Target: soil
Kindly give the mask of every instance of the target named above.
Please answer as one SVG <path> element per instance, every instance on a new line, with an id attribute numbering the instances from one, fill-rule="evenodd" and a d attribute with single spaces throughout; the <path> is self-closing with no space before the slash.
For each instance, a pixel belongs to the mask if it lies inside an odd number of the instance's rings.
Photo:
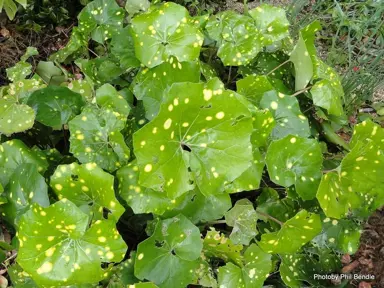
<path id="1" fill-rule="evenodd" d="M 362 234 L 360 247 L 356 254 L 352 257 L 351 262 L 345 265 L 344 271 L 351 271 L 352 274 L 369 275 L 374 275 L 376 280 L 370 281 L 352 281 L 351 284 L 355 287 L 367 287 L 384 288 L 384 210 L 380 210 L 375 212 L 369 219 L 365 226 Z M 348 268 L 350 267 L 355 268 L 351 270 Z M 349 257 L 345 255 L 344 259 Z"/>

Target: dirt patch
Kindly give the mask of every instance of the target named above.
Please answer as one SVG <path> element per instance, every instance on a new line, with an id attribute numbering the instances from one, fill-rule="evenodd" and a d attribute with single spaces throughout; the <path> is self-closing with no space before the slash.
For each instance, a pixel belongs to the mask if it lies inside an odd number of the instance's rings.
<path id="1" fill-rule="evenodd" d="M 369 281 L 352 281 L 352 285 L 355 287 L 367 287 L 384 288 L 384 214 L 384 210 L 381 210 L 374 213 L 369 219 L 363 230 L 360 247 L 356 254 L 353 257 L 354 261 L 348 265 L 355 268 L 350 272 L 362 275 L 375 275 L 375 280 L 370 282 L 371 286 L 368 285 Z"/>
<path id="2" fill-rule="evenodd" d="M 45 30 L 38 33 L 31 30 L 18 31 L 16 26 L 12 24 L 0 27 L 0 73 L 0 86 L 4 85 L 8 83 L 6 76 L 6 68 L 14 66 L 25 52 L 28 47 L 35 47 L 39 50 L 39 55 L 32 58 L 32 64 L 34 68 L 40 60 L 46 60 L 50 55 L 66 45 L 68 38 L 68 34 L 72 26 L 68 28 L 57 27 L 55 30 Z"/>

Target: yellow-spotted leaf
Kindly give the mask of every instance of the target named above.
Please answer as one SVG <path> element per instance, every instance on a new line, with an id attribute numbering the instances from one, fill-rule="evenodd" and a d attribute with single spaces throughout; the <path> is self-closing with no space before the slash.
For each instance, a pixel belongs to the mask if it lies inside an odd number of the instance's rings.
<path id="1" fill-rule="evenodd" d="M 228 263 L 224 266 L 219 268 L 218 273 L 218 283 L 220 287 L 233 288 L 259 288 L 263 287 L 264 281 L 268 277 L 272 267 L 271 255 L 264 252 L 256 245 L 252 243 L 247 249 L 244 254 L 244 264 L 240 267 L 235 265 L 231 263 Z"/>
<path id="2" fill-rule="evenodd" d="M 79 28 L 84 35 L 91 34 L 92 39 L 99 43 L 103 43 L 107 40 L 111 38 L 113 34 L 119 31 L 123 24 L 124 17 L 125 11 L 119 7 L 115 0 L 94 0 L 87 5 L 80 13 L 78 16 L 79 24 Z"/>
<path id="3" fill-rule="evenodd" d="M 212 16 L 206 25 L 206 29 L 209 35 L 212 39 L 216 40 L 219 47 L 218 54 L 225 66 L 239 66 L 249 64 L 252 59 L 261 51 L 263 42 L 262 41 L 262 36 L 258 31 L 255 25 L 254 20 L 250 17 L 238 14 L 233 11 L 228 11 Z"/>
<path id="4" fill-rule="evenodd" d="M 371 139 L 375 144 L 379 150 L 384 150 L 384 128 L 370 120 L 366 120 L 361 123 L 355 126 L 352 138 L 350 142 L 350 147 L 353 148 L 359 141 L 363 142 L 367 142 L 367 139 Z"/>
<path id="5" fill-rule="evenodd" d="M 320 217 L 319 215 L 310 213 L 305 210 L 300 210 L 295 216 L 284 223 L 279 231 L 276 232 L 263 234 L 259 243 L 258 243 L 261 248 L 268 253 L 276 254 L 278 253 L 287 254 L 294 253 L 311 240 L 322 231 L 322 227 Z"/>
<path id="6" fill-rule="evenodd" d="M 148 124 L 134 134 L 134 148 L 140 170 L 140 184 L 146 187 L 165 192 L 169 198 L 173 199 L 178 197 L 197 186 L 204 195 L 219 194 L 223 189 L 226 182 L 236 180 L 251 164 L 250 159 L 252 159 L 250 137 L 252 130 L 252 122 L 248 109 L 231 91 L 227 91 L 223 88 L 211 88 L 218 83 L 213 80 L 206 84 L 180 83 L 174 84 L 168 92 L 157 116 Z M 178 170 L 175 174 L 175 166 Z"/>
<path id="7" fill-rule="evenodd" d="M 36 48 L 32 47 L 28 47 L 24 55 L 21 57 L 20 62 L 16 63 L 17 64 L 13 67 L 6 69 L 8 79 L 13 82 L 19 81 L 24 79 L 31 74 L 32 70 L 32 66 L 31 64 L 26 62 L 27 61 L 29 57 L 33 56 L 38 55 L 38 52 Z"/>
<path id="8" fill-rule="evenodd" d="M 150 69 L 146 68 L 140 71 L 136 76 L 132 84 L 133 92 L 138 100 L 142 100 L 144 104 L 146 118 L 150 120 L 154 118 L 158 113 L 162 102 L 172 84 L 180 82 L 191 82 L 198 83 L 200 79 L 200 67 L 198 62 L 178 62 L 176 58 L 172 57 L 168 61 L 163 63 L 156 67 Z"/>
<path id="9" fill-rule="evenodd" d="M 65 165 L 59 165 L 53 175 L 52 174 L 50 185 L 57 195 L 59 199 L 66 198 L 68 199 L 78 206 L 84 212 L 92 216 L 93 221 L 106 218 L 111 219 L 117 222 L 120 217 L 123 213 L 124 209 L 115 197 L 115 193 L 113 188 L 114 182 L 114 177 L 101 169 L 94 163 L 89 163 L 82 165 L 75 163 Z"/>
<path id="10" fill-rule="evenodd" d="M 172 55 L 180 61 L 193 61 L 198 58 L 203 41 L 203 36 L 196 26 L 190 23 L 190 17 L 186 8 L 171 2 L 167 2 L 158 6 L 147 13 L 139 15 L 133 18 L 132 23 L 136 56 L 141 62 L 144 65 L 151 68 L 169 60 Z"/>
<path id="11" fill-rule="evenodd" d="M 114 171 L 128 163 L 130 152 L 120 131 L 124 129 L 126 116 L 119 113 L 113 110 L 109 107 L 103 108 L 88 106 L 83 109 L 82 113 L 74 118 L 68 123 L 70 132 L 70 150 L 81 163 L 89 163 L 94 162 L 103 169 L 110 171 Z M 123 106 L 118 109 L 126 109 Z"/>
<path id="12" fill-rule="evenodd" d="M 194 272 L 199 266 L 199 258 L 203 246 L 199 229 L 195 226 L 184 216 L 181 214 L 172 218 L 161 221 L 157 223 L 155 230 L 151 237 L 145 240 L 138 245 L 135 263 L 135 276 L 141 279 L 146 279 L 153 282 L 162 288 L 176 288 L 185 287 L 194 282 L 195 276 Z"/>
<path id="13" fill-rule="evenodd" d="M 0 146 L 0 183 L 4 188 L 9 182 L 10 178 L 14 172 L 20 165 L 29 163 L 31 164 L 35 164 L 39 173 L 43 174 L 47 170 L 48 166 L 47 160 L 35 151 L 29 148 L 20 140 L 15 139 L 2 143 Z"/>
<path id="14" fill-rule="evenodd" d="M 266 162 L 271 180 L 275 183 L 282 186 L 287 187 L 295 185 L 297 192 L 303 200 L 312 200 L 316 195 L 317 190 L 321 177 L 321 171 L 323 159 L 320 144 L 314 139 L 308 139 L 289 135 L 279 140 L 273 141 L 269 146 L 266 157 Z"/>
<path id="15" fill-rule="evenodd" d="M 286 16 L 285 10 L 281 8 L 272 6 L 267 4 L 263 4 L 258 7 L 249 11 L 249 15 L 255 20 L 255 25 L 258 30 L 263 36 L 263 40 L 262 42 L 264 46 L 270 45 L 289 36 L 289 22 Z"/>
<path id="16" fill-rule="evenodd" d="M 272 132 L 272 139 L 279 139 L 284 137 L 290 134 L 303 137 L 308 137 L 310 134 L 310 130 L 308 120 L 303 114 L 300 109 L 299 103 L 296 97 L 292 97 L 276 91 L 269 91 L 264 94 L 260 102 L 260 107 L 264 109 L 268 109 L 270 110 L 276 122 L 276 124 Z"/>
<path id="17" fill-rule="evenodd" d="M 17 261 L 38 285 L 47 286 L 58 286 L 77 285 L 85 283 L 93 283 L 101 280 L 105 277 L 107 270 L 102 268 L 102 262 L 119 262 L 124 258 L 127 247 L 118 232 L 113 221 L 107 220 L 95 222 L 89 227 L 90 218 L 71 202 L 65 198 L 45 209 L 35 204 L 20 219 L 18 232 L 19 246 Z"/>

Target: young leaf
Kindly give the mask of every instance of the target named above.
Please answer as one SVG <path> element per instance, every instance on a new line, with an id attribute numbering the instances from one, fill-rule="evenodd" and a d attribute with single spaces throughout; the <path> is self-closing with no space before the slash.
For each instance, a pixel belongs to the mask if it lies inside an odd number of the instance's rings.
<path id="1" fill-rule="evenodd" d="M 317 58 L 316 53 L 316 49 L 314 45 L 314 37 L 315 33 L 321 29 L 320 21 L 315 21 L 301 30 L 298 42 L 295 47 L 291 54 L 290 59 L 294 64 L 295 68 L 295 87 L 296 91 L 300 90 L 305 88 L 312 78 L 314 74 L 314 68 L 315 64 L 313 61 Z"/>
<path id="2" fill-rule="evenodd" d="M 85 104 L 84 98 L 80 94 L 76 93 L 65 87 L 55 86 L 49 86 L 49 87 L 38 90 L 32 93 L 28 99 L 27 104 L 35 110 L 36 116 L 36 120 L 47 126 L 54 127 L 60 127 L 65 124 L 75 116 L 81 113 L 81 109 Z"/>
<path id="3" fill-rule="evenodd" d="M 28 47 L 25 53 L 21 58 L 21 61 L 19 62 L 13 67 L 6 69 L 8 79 L 13 82 L 19 81 L 24 79 L 29 75 L 31 74 L 32 70 L 32 65 L 26 62 L 29 57 L 33 56 L 38 55 L 38 52 L 36 48 L 32 47 Z"/>
<path id="4" fill-rule="evenodd" d="M 160 106 L 163 100 L 163 98 L 167 96 L 167 92 L 172 84 L 180 82 L 189 82 L 198 83 L 200 79 L 200 67 L 198 62 L 178 62 L 176 58 L 171 57 L 169 61 L 163 63 L 158 66 L 151 69 L 146 68 L 140 71 L 136 76 L 132 84 L 133 92 L 138 100 L 142 100 L 146 111 L 146 118 L 152 120 L 159 112 Z"/>
<path id="5" fill-rule="evenodd" d="M 260 103 L 260 107 L 264 109 L 269 109 L 273 115 L 276 121 L 276 125 L 272 133 L 272 138 L 279 139 L 284 137 L 290 134 L 303 137 L 308 137 L 310 134 L 308 119 L 304 116 L 300 109 L 299 105 L 298 100 L 294 97 L 289 96 L 276 91 L 271 91 L 264 93 Z"/>
<path id="6" fill-rule="evenodd" d="M 186 194 L 176 199 L 169 199 L 165 193 L 146 188 L 139 185 L 139 168 L 136 159 L 126 166 L 118 170 L 116 174 L 119 181 L 119 195 L 133 210 L 135 214 L 148 213 L 153 213 L 157 215 L 162 215 L 168 210 L 173 210 L 190 194 Z"/>
<path id="7" fill-rule="evenodd" d="M 203 243 L 203 253 L 205 257 L 212 258 L 219 258 L 227 262 L 231 262 L 241 267 L 242 267 L 242 263 L 243 257 L 241 253 L 243 249 L 243 245 L 236 245 L 222 233 L 219 232 L 212 228 L 207 233 Z"/>
<path id="8" fill-rule="evenodd" d="M 241 268 L 231 263 L 228 263 L 224 266 L 219 268 L 219 273 L 218 278 L 220 287 L 233 288 L 261 288 L 266 278 L 268 277 L 272 267 L 271 255 L 263 252 L 257 245 L 253 244 L 249 246 L 244 254 L 244 263 L 245 265 Z"/>
<path id="9" fill-rule="evenodd" d="M 80 13 L 78 16 L 79 22 L 79 29 L 85 34 L 91 34 L 92 39 L 101 44 L 105 41 L 111 38 L 114 33 L 118 32 L 122 25 L 124 18 L 125 13 L 123 9 L 118 6 L 115 0 L 94 0 L 87 5 Z"/>
<path id="10" fill-rule="evenodd" d="M 93 87 L 88 81 L 81 79 L 77 80 L 74 80 L 68 83 L 63 83 L 62 86 L 66 86 L 67 87 L 74 92 L 80 94 L 89 102 L 91 102 L 93 98 L 94 94 Z"/>
<path id="11" fill-rule="evenodd" d="M 242 174 L 250 165 L 251 154 L 250 135 L 252 131 L 252 126 L 248 109 L 230 91 L 226 91 L 222 88 L 212 89 L 212 85 L 218 83 L 213 80 L 207 84 L 179 83 L 173 85 L 161 106 L 160 113 L 148 124 L 134 134 L 134 147 L 140 170 L 140 181 L 143 186 L 157 190 L 166 192 L 169 198 L 173 199 L 192 189 L 194 181 L 204 195 L 218 194 L 223 189 L 226 181 L 232 181 Z M 178 174 L 174 173 L 174 167 L 178 167 Z M 190 167 L 192 173 L 188 172 Z"/>
<path id="12" fill-rule="evenodd" d="M 123 137 L 120 131 L 124 128 L 125 116 L 108 108 L 99 109 L 91 106 L 84 108 L 81 114 L 77 116 L 68 123 L 71 134 L 70 139 L 71 145 L 70 150 L 80 162 L 85 163 L 95 162 L 100 167 L 108 171 L 114 171 L 119 168 L 128 163 L 130 155 L 129 149 L 126 145 Z"/>
<path id="13" fill-rule="evenodd" d="M 249 11 L 249 15 L 255 20 L 255 25 L 258 31 L 262 34 L 264 38 L 262 42 L 263 46 L 267 46 L 273 43 L 283 39 L 289 36 L 289 22 L 286 17 L 285 10 L 281 8 L 275 7 L 267 4 L 263 4 L 258 7 Z"/>
<path id="14" fill-rule="evenodd" d="M 67 198 L 79 207 L 82 211 L 91 216 L 93 220 L 97 220 L 106 218 L 110 219 L 112 218 L 116 223 L 125 210 L 116 199 L 113 187 L 114 183 L 114 177 L 101 169 L 94 163 L 88 163 L 84 165 L 79 165 L 76 163 L 65 165 L 59 165 L 52 176 L 50 185 L 58 196 L 59 199 Z M 107 210 L 107 216 L 103 218 L 104 210 Z"/>
<path id="15" fill-rule="evenodd" d="M 1 144 L 0 147 L 0 183 L 4 188 L 8 184 L 11 176 L 20 164 L 29 163 L 37 165 L 38 172 L 44 173 L 48 167 L 48 163 L 47 160 L 34 151 L 30 149 L 20 140 L 14 139 Z"/>
<path id="16" fill-rule="evenodd" d="M 316 214 L 311 214 L 305 210 L 301 210 L 292 218 L 285 222 L 281 229 L 277 232 L 263 234 L 259 243 L 259 245 L 265 252 L 274 254 L 279 253 L 285 254 L 290 253 L 294 253 L 320 233 L 322 229 L 321 224 L 320 216 Z"/>
<path id="17" fill-rule="evenodd" d="M 39 285 L 58 286 L 97 282 L 103 279 L 105 270 L 101 268 L 102 262 L 119 262 L 124 258 L 127 247 L 115 227 L 115 222 L 107 220 L 97 221 L 89 228 L 89 217 L 70 201 L 64 199 L 44 209 L 34 204 L 29 211 L 22 216 L 19 223 L 18 236 L 20 246 L 17 261 L 20 265 L 32 278 Z M 97 231 L 109 231 L 102 234 Z"/>
<path id="18" fill-rule="evenodd" d="M 237 201 L 234 207 L 225 214 L 226 225 L 233 227 L 232 231 L 229 238 L 231 239 L 233 243 L 238 244 L 249 245 L 250 241 L 257 235 L 256 222 L 257 224 L 258 217 L 255 211 L 251 202 L 247 199 L 242 199 Z"/>
<path id="19" fill-rule="evenodd" d="M 199 264 L 198 259 L 202 250 L 202 243 L 199 229 L 190 222 L 187 218 L 180 214 L 179 216 L 161 221 L 157 224 L 154 232 L 151 237 L 142 242 L 138 245 L 137 254 L 135 261 L 135 276 L 141 279 L 147 279 L 162 287 L 176 288 L 185 287 L 194 281 L 194 271 L 198 268 Z"/>
<path id="20" fill-rule="evenodd" d="M 257 28 L 255 27 L 253 19 L 250 17 L 238 14 L 232 11 L 226 11 L 212 17 L 207 24 L 206 28 L 210 37 L 217 41 L 219 46 L 218 55 L 222 61 L 226 66 L 239 66 L 248 64 L 258 53 L 262 48 L 262 37 L 258 32 Z"/>
<path id="21" fill-rule="evenodd" d="M 23 270 L 17 263 L 14 263 L 14 264 L 8 267 L 8 272 L 7 270 L 10 279 L 14 287 L 21 288 L 39 288 L 36 284 L 32 279 L 29 274 L 24 271 Z"/>
<path id="22" fill-rule="evenodd" d="M 316 195 L 317 189 L 320 181 L 322 164 L 323 159 L 320 145 L 317 140 L 298 137 L 289 135 L 282 139 L 274 141 L 269 146 L 266 157 L 266 162 L 271 180 L 275 183 L 282 186 L 287 187 L 295 185 L 297 192 L 303 200 L 312 200 Z"/>
<path id="23" fill-rule="evenodd" d="M 43 207 L 49 206 L 50 202 L 48 196 L 48 189 L 44 177 L 39 174 L 37 164 L 27 163 L 19 165 L 13 173 L 11 177 L 5 193 L 7 197 L 8 201 L 1 209 L 5 214 L 5 218 L 11 223 L 16 225 L 20 216 L 30 209 L 30 204 L 36 203 Z"/>
<path id="24" fill-rule="evenodd" d="M 203 36 L 196 26 L 189 23 L 189 17 L 188 12 L 184 7 L 171 2 L 165 2 L 148 13 L 136 16 L 132 21 L 132 26 L 134 33 L 134 37 L 136 57 L 146 66 L 151 68 L 169 60 L 172 55 L 180 61 L 193 61 L 198 58 L 203 41 Z M 167 30 L 167 34 L 162 32 Z"/>

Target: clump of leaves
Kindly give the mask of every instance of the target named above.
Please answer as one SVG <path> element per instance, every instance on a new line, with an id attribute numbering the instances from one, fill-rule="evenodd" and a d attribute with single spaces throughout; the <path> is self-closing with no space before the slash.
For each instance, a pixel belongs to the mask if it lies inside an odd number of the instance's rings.
<path id="1" fill-rule="evenodd" d="M 11 84 L 0 88 L 0 193 L 0 213 L 9 226 L 18 253 L 16 259 L 4 264 L 14 287 L 61 287 L 70 285 L 78 287 L 186 287 L 191 284 L 203 287 L 255 288 L 274 283 L 278 277 L 289 287 L 301 287 L 307 283 L 319 287 L 330 287 L 328 282 L 313 279 L 313 273 L 323 274 L 340 271 L 340 253 L 352 254 L 357 250 L 360 236 L 359 223 L 384 203 L 384 184 L 381 175 L 384 171 L 384 129 L 369 119 L 355 126 L 351 140 L 347 143 L 334 132 L 344 123 L 344 93 L 337 73 L 317 56 L 314 39 L 321 26 L 316 21 L 301 30 L 298 40 L 289 39 L 289 24 L 282 9 L 264 4 L 242 15 L 229 10 L 216 15 L 191 17 L 185 7 L 170 2 L 128 1 L 124 11 L 114 0 L 94 0 L 79 13 L 79 26 L 74 28 L 68 45 L 50 57 L 55 62 L 44 62 L 33 76 L 27 58 L 35 53 L 32 48 L 8 74 Z M 73 61 L 82 74 L 72 75 L 59 64 Z"/>

